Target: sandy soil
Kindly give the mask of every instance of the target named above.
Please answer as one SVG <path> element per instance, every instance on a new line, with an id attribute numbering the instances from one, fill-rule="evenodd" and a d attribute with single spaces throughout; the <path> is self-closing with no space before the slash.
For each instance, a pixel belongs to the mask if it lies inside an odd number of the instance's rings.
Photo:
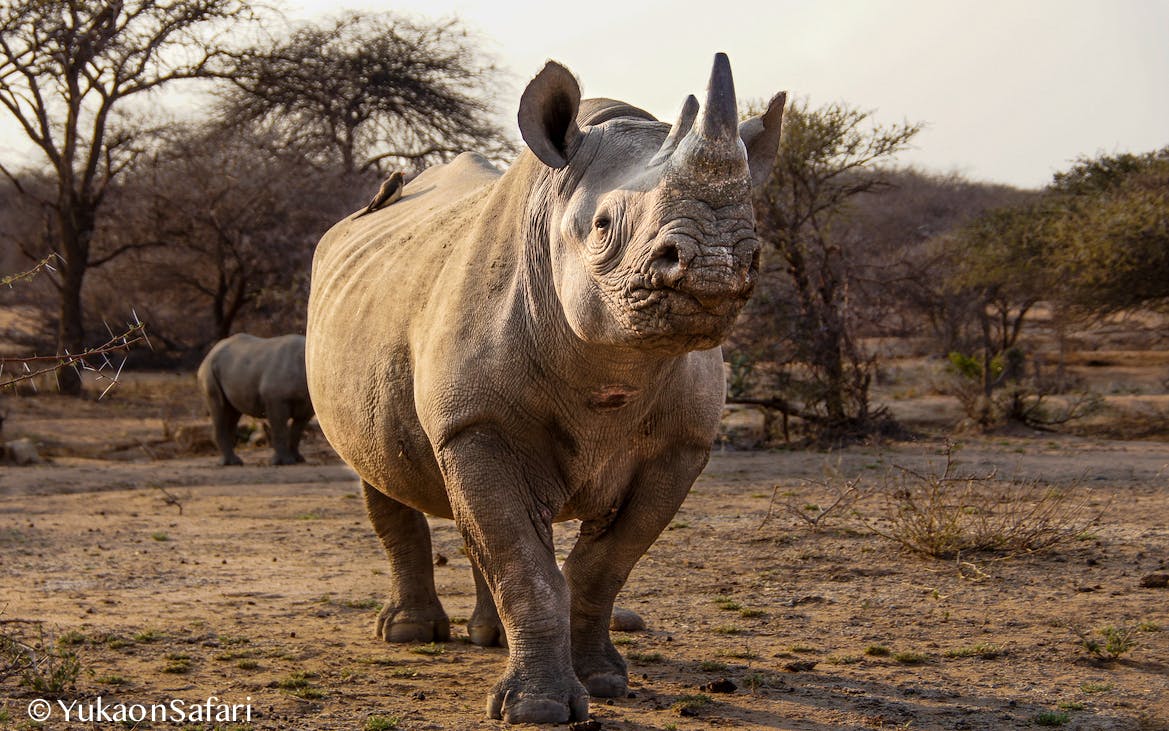
<path id="1" fill-rule="evenodd" d="M 1169 729 L 1169 589 L 1141 587 L 1141 578 L 1169 570 L 1169 444 L 1034 434 L 963 439 L 959 469 L 1039 481 L 1036 492 L 1085 506 L 1071 540 L 1044 554 L 972 554 L 953 561 L 921 557 L 876 534 L 888 514 L 888 500 L 876 494 L 822 518 L 817 530 L 791 513 L 832 502 L 826 472 L 859 479 L 864 487 L 888 486 L 894 465 L 935 473 L 944 462 L 941 438 L 832 452 L 717 452 L 673 523 L 637 567 L 619 601 L 647 619 L 647 631 L 614 635 L 630 666 L 631 696 L 591 705 L 601 729 L 1011 729 L 1057 724 L 1069 729 Z M 30 467 L 0 467 L 0 631 L 33 633 L 33 620 L 80 658 L 81 674 L 64 699 L 147 704 L 218 697 L 223 703 L 252 704 L 251 724 L 193 724 L 189 728 L 312 729 L 505 729 L 483 716 L 484 693 L 504 666 L 505 650 L 472 647 L 457 624 L 452 642 L 437 646 L 390 646 L 372 635 L 386 563 L 364 514 L 355 479 L 318 437 L 307 445 L 308 465 L 267 467 L 268 449 L 242 449 L 243 468 L 219 468 L 207 453 L 186 454 L 167 437 L 198 411 L 179 404 L 186 376 L 128 388 L 101 404 L 48 397 L 4 399 L 5 436 L 33 435 L 52 461 Z M 438 590 L 456 623 L 472 611 L 473 585 L 458 533 L 449 521 L 432 520 Z M 52 719 L 41 727 L 29 724 L 25 708 L 39 694 L 11 678 L 0 682 L 0 728 L 90 729 L 103 726 Z M 1077 635 L 1109 626 L 1130 628 L 1135 645 L 1112 663 L 1092 659 Z M 557 551 L 566 556 L 576 528 L 570 523 L 557 529 Z M 707 684 L 726 678 L 734 692 L 717 692 Z M 142 722 L 132 728 L 174 728 Z"/>

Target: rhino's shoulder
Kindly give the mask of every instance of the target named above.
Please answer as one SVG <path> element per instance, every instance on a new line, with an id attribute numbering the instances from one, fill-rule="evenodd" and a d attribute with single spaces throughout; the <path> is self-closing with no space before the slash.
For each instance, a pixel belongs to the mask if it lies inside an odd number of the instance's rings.
<path id="1" fill-rule="evenodd" d="M 503 173 L 479 153 L 462 153 L 448 163 L 433 166 L 425 170 L 404 186 L 402 196 L 392 204 L 366 215 L 355 213 L 338 222 L 323 237 L 317 248 L 318 258 L 327 255 L 337 247 L 347 248 L 352 245 L 364 246 L 373 241 L 388 242 L 401 233 L 418 227 L 437 217 L 443 219 L 442 214 L 474 194 L 495 182 Z"/>

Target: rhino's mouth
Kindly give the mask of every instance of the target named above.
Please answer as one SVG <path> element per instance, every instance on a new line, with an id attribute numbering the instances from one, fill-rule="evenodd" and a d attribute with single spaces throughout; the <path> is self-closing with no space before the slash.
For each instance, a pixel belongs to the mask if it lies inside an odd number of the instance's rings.
<path id="1" fill-rule="evenodd" d="M 716 346 L 724 338 L 747 298 L 730 292 L 724 297 L 702 299 L 683 290 L 653 282 L 653 275 L 643 275 L 623 291 L 623 311 L 619 316 L 626 327 L 641 339 L 660 339 L 685 341 L 687 349 Z"/>

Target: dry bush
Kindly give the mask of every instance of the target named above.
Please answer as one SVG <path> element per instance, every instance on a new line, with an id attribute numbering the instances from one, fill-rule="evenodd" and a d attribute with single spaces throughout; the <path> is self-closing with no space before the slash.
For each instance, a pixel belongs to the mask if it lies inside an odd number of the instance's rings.
<path id="1" fill-rule="evenodd" d="M 0 681 L 13 677 L 20 677 L 20 683 L 43 696 L 56 697 L 73 688 L 81 670 L 77 654 L 66 648 L 64 640 L 55 642 L 51 635 L 46 635 L 42 624 L 38 621 L 18 620 L 1 620 L 0 625 Z M 24 628 L 30 626 L 36 627 L 36 638 L 30 637 Z"/>
<path id="2" fill-rule="evenodd" d="M 1073 489 L 1055 488 L 1036 479 L 1018 480 L 1000 480 L 994 472 L 980 475 L 960 474 L 956 468 L 953 445 L 948 445 L 945 454 L 945 464 L 941 471 L 918 471 L 897 465 L 876 491 L 885 502 L 878 520 L 865 519 L 865 524 L 870 530 L 915 552 L 936 558 L 956 559 L 965 554 L 980 552 L 1007 555 L 1050 550 L 1078 539 L 1099 520 L 1106 507 L 1093 510 L 1087 496 L 1076 497 Z"/>
<path id="3" fill-rule="evenodd" d="M 812 488 L 809 492 L 781 491 L 781 485 L 774 485 L 767 512 L 759 527 L 764 528 L 778 510 L 785 513 L 812 532 L 819 532 L 831 521 L 857 514 L 857 505 L 870 495 L 872 489 L 863 485 L 861 476 L 850 478 L 845 477 L 838 466 L 825 466 L 825 477 L 820 480 L 804 480 L 804 486 Z M 783 503 L 777 503 L 782 496 Z"/>

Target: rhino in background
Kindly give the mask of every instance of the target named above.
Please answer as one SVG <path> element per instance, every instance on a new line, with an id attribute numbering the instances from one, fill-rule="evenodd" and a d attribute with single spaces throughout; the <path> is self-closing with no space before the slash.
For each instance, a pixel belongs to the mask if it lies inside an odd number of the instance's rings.
<path id="1" fill-rule="evenodd" d="M 241 414 L 267 419 L 274 453 L 273 465 L 286 465 L 305 461 L 297 449 L 305 427 L 314 414 L 306 379 L 304 336 L 291 334 L 267 339 L 241 333 L 219 341 L 202 361 L 197 373 L 198 384 L 212 419 L 214 438 L 221 452 L 221 465 L 241 465 L 242 461 L 234 451 L 237 425 Z"/>
<path id="2" fill-rule="evenodd" d="M 628 104 L 605 99 L 584 100 L 573 74 L 552 61 L 529 83 L 521 99 L 518 124 L 528 147 L 503 175 L 480 156 L 467 153 L 418 175 L 392 206 L 340 221 L 320 240 L 313 263 L 306 352 L 310 390 L 324 436 L 361 477 L 369 516 L 390 560 L 391 586 L 376 628 L 390 642 L 447 641 L 450 624 L 436 594 L 426 513 L 454 519 L 467 544 L 478 595 L 467 629 L 472 643 L 509 645 L 508 667 L 487 696 L 487 715 L 511 722 L 559 723 L 587 718 L 589 696 L 624 696 L 628 670 L 607 633 L 614 600 L 636 562 L 667 525 L 707 461 L 726 394 L 720 344 L 753 289 L 759 266 L 750 188 L 767 180 L 777 149 L 785 96 L 777 95 L 762 116 L 739 124 L 729 61 L 720 53 L 715 60 L 704 107 L 691 95 L 673 127 Z M 552 522 L 575 518 L 583 521 L 575 546 L 560 571 L 553 551 Z"/>

